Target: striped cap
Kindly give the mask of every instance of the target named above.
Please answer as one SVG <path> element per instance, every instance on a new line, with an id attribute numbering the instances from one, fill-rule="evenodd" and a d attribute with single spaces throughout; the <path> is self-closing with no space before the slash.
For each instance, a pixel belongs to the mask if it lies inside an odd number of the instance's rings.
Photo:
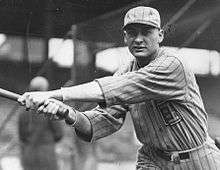
<path id="1" fill-rule="evenodd" d="M 123 28 L 125 28 L 128 24 L 137 23 L 149 25 L 158 28 L 160 28 L 161 25 L 160 16 L 159 12 L 155 9 L 150 7 L 139 6 L 131 9 L 126 13 L 124 20 L 124 24 Z"/>

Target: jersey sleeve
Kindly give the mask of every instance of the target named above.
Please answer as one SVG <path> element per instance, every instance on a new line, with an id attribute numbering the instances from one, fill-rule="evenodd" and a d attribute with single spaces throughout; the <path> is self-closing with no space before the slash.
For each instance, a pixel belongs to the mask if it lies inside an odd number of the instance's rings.
<path id="1" fill-rule="evenodd" d="M 85 111 L 84 114 L 89 119 L 92 126 L 92 137 L 91 141 L 95 141 L 99 139 L 112 134 L 120 129 L 124 122 L 126 115 L 126 114 L 128 111 L 128 107 L 123 106 L 119 105 L 117 105 L 107 108 L 103 108 L 99 106 L 98 106 L 92 110 L 88 111 Z"/>
<path id="2" fill-rule="evenodd" d="M 183 65 L 180 60 L 175 57 L 171 56 L 167 56 L 161 58 L 154 61 L 148 65 L 136 71 L 129 72 L 119 76 L 112 76 L 101 78 L 96 80 L 100 86 L 102 90 L 105 100 L 107 106 L 115 105 L 120 104 L 132 104 L 142 102 L 151 99 L 157 100 L 158 99 L 165 99 L 163 100 L 175 99 L 184 100 L 184 97 L 187 91 L 187 84 Z"/>
<path id="3" fill-rule="evenodd" d="M 106 103 L 99 103 L 99 106 L 89 111 L 84 112 L 84 114 L 89 120 L 91 124 L 92 128 L 92 137 L 91 142 L 112 134 L 120 129 L 124 122 L 126 115 L 126 114 L 129 110 L 129 107 L 126 105 L 118 105 L 112 106 L 107 108 L 105 104 Z M 130 62 L 128 65 L 124 65 L 117 70 L 117 71 L 113 76 L 113 77 L 122 75 L 124 73 L 129 71 L 129 65 L 133 65 Z M 77 134 L 80 138 L 80 133 L 78 133 Z"/>

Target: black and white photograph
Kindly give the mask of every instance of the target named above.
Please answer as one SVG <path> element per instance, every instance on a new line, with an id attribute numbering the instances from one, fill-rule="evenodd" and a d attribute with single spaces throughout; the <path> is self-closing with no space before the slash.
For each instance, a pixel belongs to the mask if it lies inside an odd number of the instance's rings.
<path id="1" fill-rule="evenodd" d="M 220 170 L 220 0 L 80 0 L 0 0 L 0 170 Z"/>

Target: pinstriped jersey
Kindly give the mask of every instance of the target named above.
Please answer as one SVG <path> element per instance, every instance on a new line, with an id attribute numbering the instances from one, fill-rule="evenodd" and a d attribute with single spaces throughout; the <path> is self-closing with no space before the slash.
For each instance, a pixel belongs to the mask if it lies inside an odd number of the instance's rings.
<path id="1" fill-rule="evenodd" d="M 203 144 L 207 137 L 207 114 L 204 108 L 202 99 L 194 75 L 188 67 L 186 63 L 179 58 L 175 53 L 169 53 L 166 49 L 161 48 L 154 59 L 146 66 L 141 68 L 139 67 L 135 58 L 122 67 L 114 76 L 105 77 L 96 80 L 102 89 L 105 100 L 106 107 L 100 106 L 90 111 L 86 111 L 84 114 L 89 118 L 92 125 L 93 133 L 93 141 L 111 134 L 119 129 L 123 123 L 127 112 L 129 111 L 131 115 L 135 129 L 136 135 L 138 139 L 142 144 L 151 146 L 165 150 L 183 150 L 190 149 Z"/>

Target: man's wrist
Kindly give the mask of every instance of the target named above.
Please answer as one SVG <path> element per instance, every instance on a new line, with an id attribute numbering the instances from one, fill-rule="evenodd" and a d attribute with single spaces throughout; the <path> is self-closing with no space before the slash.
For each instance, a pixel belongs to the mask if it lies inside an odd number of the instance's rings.
<path id="1" fill-rule="evenodd" d="M 71 126 L 75 126 L 75 125 L 77 122 L 78 121 L 76 111 L 73 109 L 69 109 L 69 113 L 68 114 L 65 118 L 65 123 Z"/>
<path id="2" fill-rule="evenodd" d="M 54 98 L 60 101 L 64 101 L 63 100 L 62 90 L 59 89 L 57 90 L 48 91 L 49 98 Z"/>

